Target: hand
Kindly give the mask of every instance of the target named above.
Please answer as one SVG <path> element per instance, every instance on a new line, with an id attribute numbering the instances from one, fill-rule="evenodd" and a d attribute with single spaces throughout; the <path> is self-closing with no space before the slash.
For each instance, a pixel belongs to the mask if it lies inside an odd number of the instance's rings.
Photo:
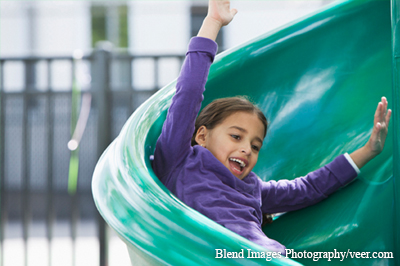
<path id="1" fill-rule="evenodd" d="M 388 131 L 388 128 L 392 111 L 387 109 L 388 103 L 386 98 L 382 97 L 381 101 L 379 103 L 374 116 L 374 125 L 372 133 L 366 145 L 370 149 L 372 153 L 376 155 L 380 153 L 383 149 Z"/>
<path id="2" fill-rule="evenodd" d="M 220 27 L 228 25 L 233 19 L 234 17 L 237 13 L 237 9 L 230 9 L 230 1 L 228 0 L 210 0 L 209 2 L 207 18 L 209 18 L 215 21 L 220 24 Z"/>
<path id="3" fill-rule="evenodd" d="M 359 169 L 361 168 L 372 159 L 380 153 L 383 149 L 388 131 L 388 128 L 392 111 L 387 109 L 388 102 L 386 98 L 382 96 L 382 100 L 379 103 L 374 116 L 374 124 L 372 133 L 369 140 L 364 146 L 350 154 L 350 156 Z"/>
<path id="4" fill-rule="evenodd" d="M 208 14 L 204 20 L 202 25 L 197 36 L 203 37 L 211 39 L 215 41 L 219 31 L 222 27 L 228 25 L 232 20 L 238 11 L 235 9 L 230 9 L 230 0 L 209 0 Z"/>

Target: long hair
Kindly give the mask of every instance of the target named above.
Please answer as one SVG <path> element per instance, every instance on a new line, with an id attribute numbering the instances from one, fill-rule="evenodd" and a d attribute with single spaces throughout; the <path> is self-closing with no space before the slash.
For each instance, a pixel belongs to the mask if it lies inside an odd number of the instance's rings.
<path id="1" fill-rule="evenodd" d="M 263 124 L 265 129 L 264 133 L 264 137 L 266 136 L 268 125 L 267 119 L 259 108 L 243 96 L 237 97 L 221 98 L 213 101 L 204 108 L 200 113 L 196 120 L 195 125 L 195 129 L 194 133 L 192 137 L 191 144 L 193 146 L 197 144 L 195 140 L 196 134 L 199 128 L 203 126 L 210 130 L 216 126 L 224 121 L 227 117 L 236 112 L 242 111 L 243 112 L 253 113 L 257 115 L 260 120 Z"/>

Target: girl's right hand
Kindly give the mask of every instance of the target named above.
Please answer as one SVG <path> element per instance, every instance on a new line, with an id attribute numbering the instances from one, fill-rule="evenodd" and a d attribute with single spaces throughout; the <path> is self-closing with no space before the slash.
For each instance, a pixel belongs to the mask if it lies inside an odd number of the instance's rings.
<path id="1" fill-rule="evenodd" d="M 238 11 L 235 9 L 230 9 L 230 0 L 209 0 L 208 14 L 204 20 L 202 25 L 197 36 L 202 37 L 208 38 L 215 41 L 219 31 L 224 26 L 228 25 L 232 20 Z"/>
<path id="2" fill-rule="evenodd" d="M 207 18 L 211 19 L 220 24 L 220 27 L 228 25 L 233 19 L 234 17 L 237 13 L 237 9 L 230 9 L 230 1 L 228 0 L 210 0 L 209 2 Z"/>

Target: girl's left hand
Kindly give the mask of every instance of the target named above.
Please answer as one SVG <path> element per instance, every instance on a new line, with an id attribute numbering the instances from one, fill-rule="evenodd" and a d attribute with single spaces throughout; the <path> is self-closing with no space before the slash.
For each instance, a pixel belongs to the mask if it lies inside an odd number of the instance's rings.
<path id="1" fill-rule="evenodd" d="M 371 136 L 366 145 L 367 148 L 375 155 L 380 154 L 383 149 L 388 131 L 388 128 L 392 111 L 391 109 L 387 110 L 388 103 L 387 98 L 383 97 L 379 103 L 374 116 L 374 125 L 373 130 Z"/>

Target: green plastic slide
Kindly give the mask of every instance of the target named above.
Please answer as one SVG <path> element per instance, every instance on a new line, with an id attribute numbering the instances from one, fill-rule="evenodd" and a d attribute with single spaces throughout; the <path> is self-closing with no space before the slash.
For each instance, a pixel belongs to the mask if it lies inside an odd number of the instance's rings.
<path id="1" fill-rule="evenodd" d="M 126 123 L 119 136 L 103 154 L 96 167 L 93 179 L 93 194 L 99 212 L 127 245 L 133 265 L 310 265 L 399 265 L 399 190 L 399 161 L 393 162 L 393 151 L 398 149 L 398 139 L 393 130 L 395 123 L 391 124 L 384 151 L 365 166 L 357 179 L 322 202 L 305 209 L 284 214 L 263 229 L 266 234 L 296 252 L 297 258 L 290 254 L 288 258 L 248 258 L 248 249 L 261 255 L 266 254 L 261 247 L 217 224 L 184 204 L 166 189 L 154 174 L 149 159 L 152 154 L 175 89 L 174 81 L 139 107 Z M 203 106 L 216 98 L 246 94 L 260 106 L 270 122 L 270 127 L 254 171 L 264 180 L 293 179 L 323 166 L 340 154 L 352 152 L 366 143 L 372 130 L 374 113 L 381 96 L 386 96 L 395 115 L 399 103 L 392 97 L 392 50 L 390 1 L 342 1 L 329 6 L 311 16 L 273 32 L 264 35 L 218 55 L 211 68 Z M 299 258 L 317 254 L 312 252 L 336 252 L 347 253 L 347 258 Z M 244 258 L 216 258 L 216 249 L 224 249 L 228 252 L 244 252 Z M 362 254 L 372 257 L 374 251 L 377 258 L 361 258 Z"/>

